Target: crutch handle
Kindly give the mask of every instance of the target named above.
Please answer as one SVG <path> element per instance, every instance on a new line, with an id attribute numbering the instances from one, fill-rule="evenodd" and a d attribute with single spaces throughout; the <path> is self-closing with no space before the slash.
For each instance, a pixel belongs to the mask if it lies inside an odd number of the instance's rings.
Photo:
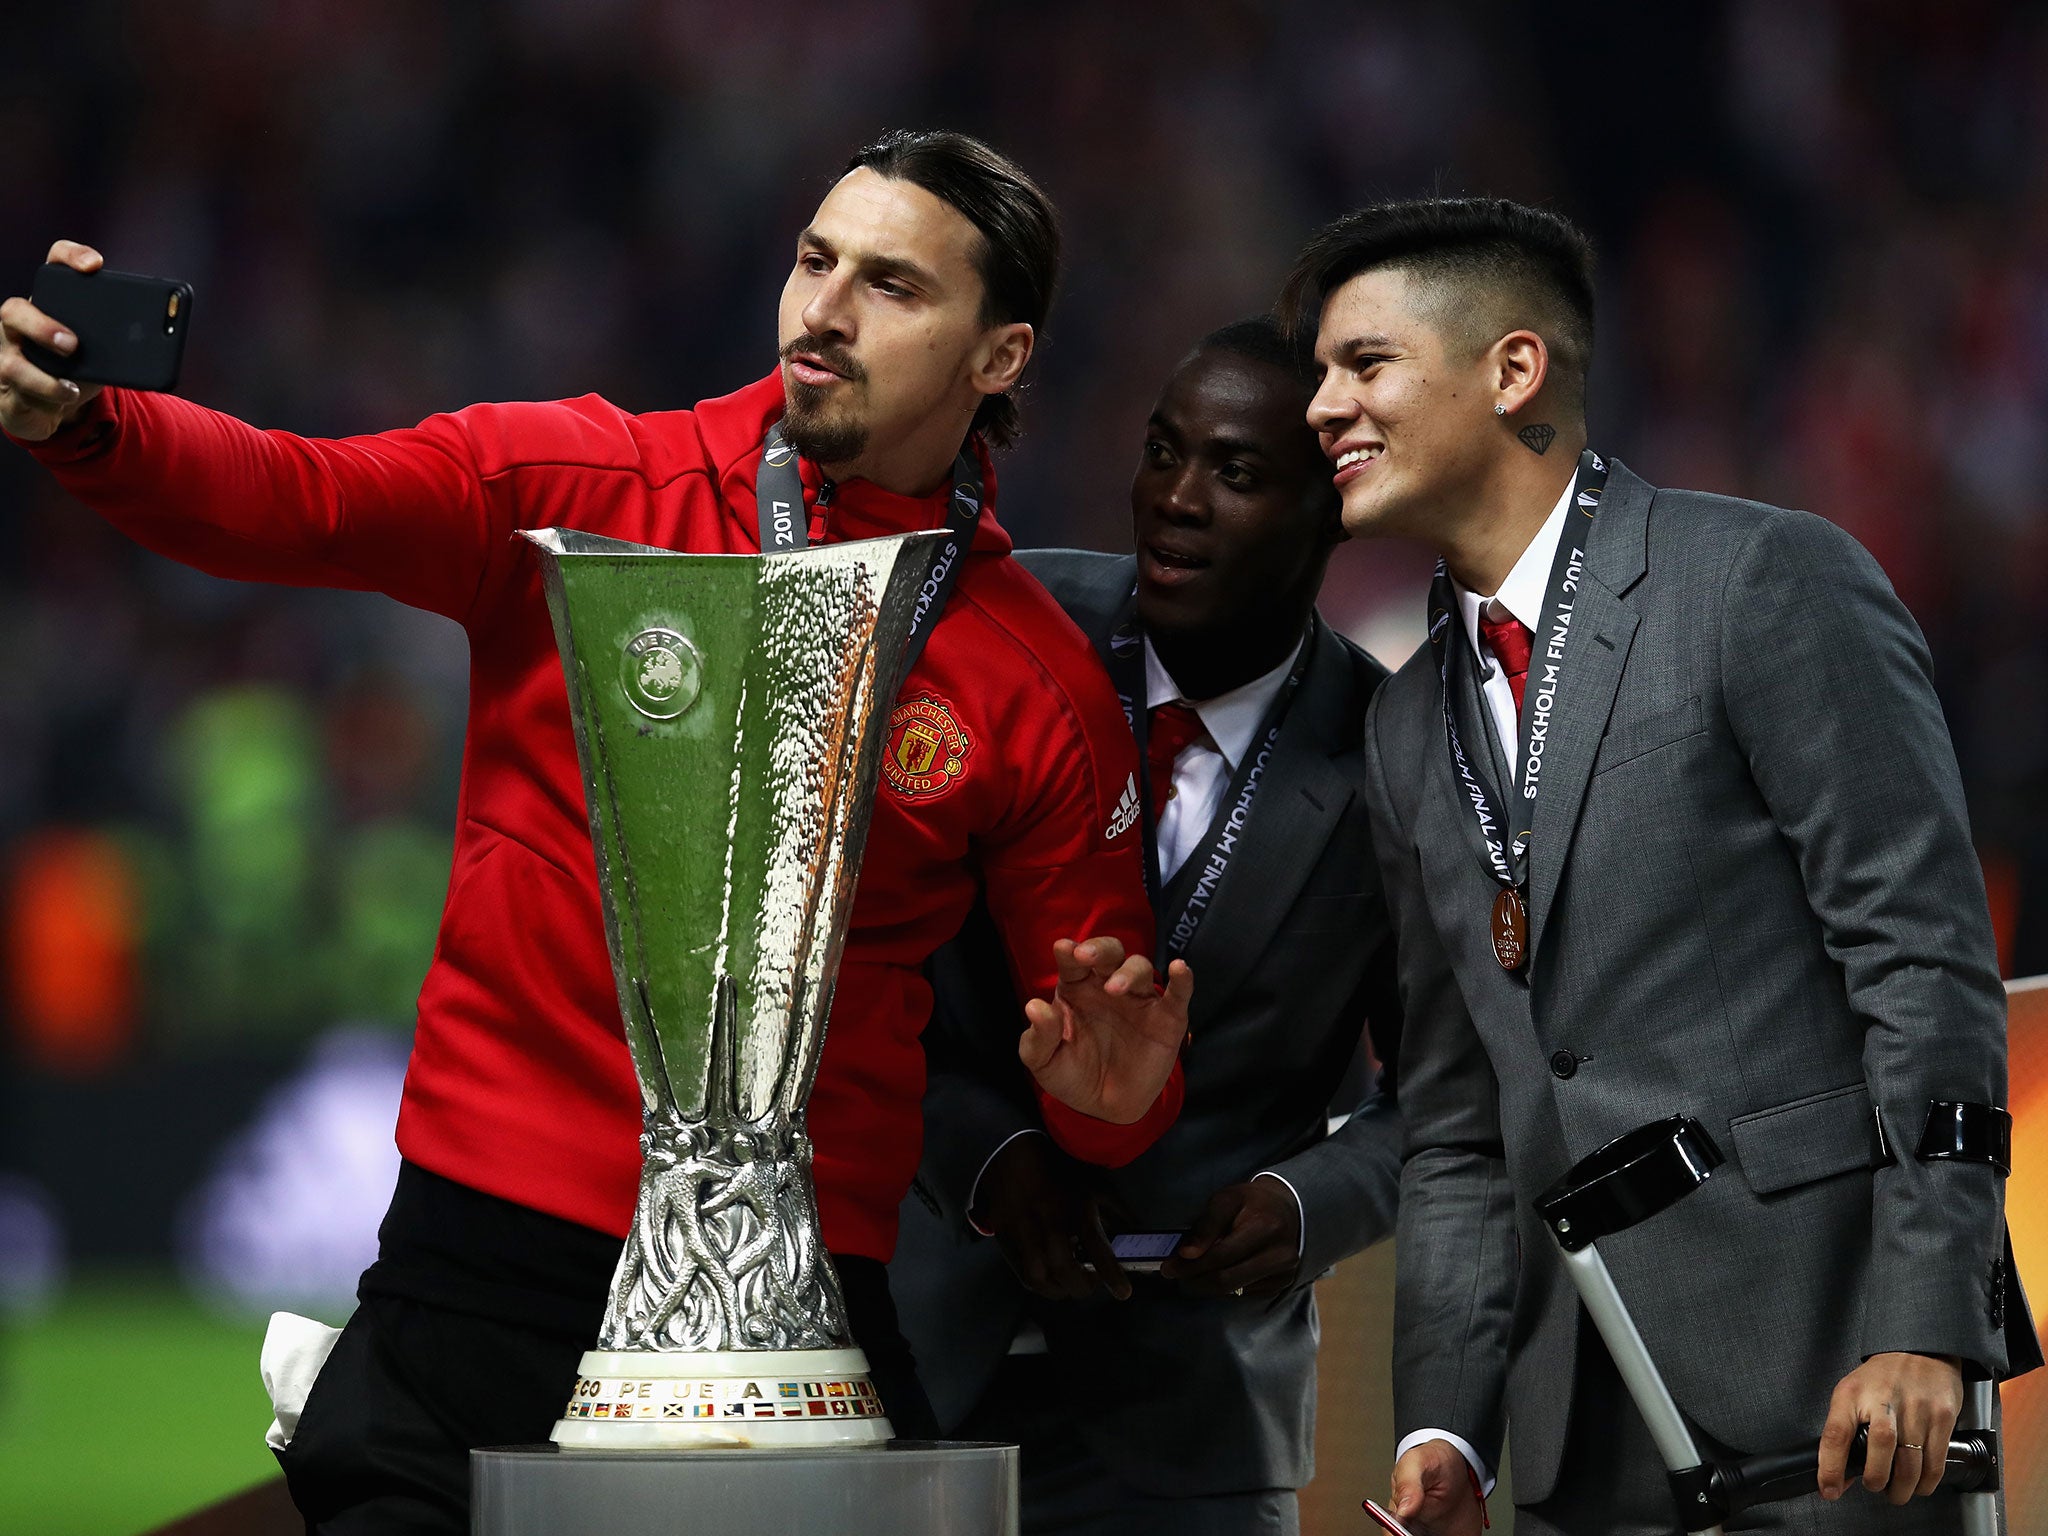
<path id="1" fill-rule="evenodd" d="M 1758 1505 L 1793 1498 L 1816 1491 L 1818 1460 L 1817 1446 L 1809 1444 L 1673 1473 L 1669 1477 L 1680 1508 L 1702 1523 L 1691 1528 L 1698 1529 Z M 1997 1489 L 2000 1474 L 1998 1437 L 1996 1431 L 1972 1429 L 1960 1432 L 1949 1441 L 1940 1493 L 1969 1493 Z M 1866 1461 L 1868 1428 L 1860 1428 L 1848 1451 L 1847 1470 L 1853 1476 L 1861 1473 Z"/>
<path id="2" fill-rule="evenodd" d="M 1809 1444 L 1787 1449 L 1761 1453 L 1718 1466 L 1715 1470 L 1725 1508 L 1729 1514 L 1758 1505 L 1804 1495 L 1817 1490 L 1818 1454 L 1816 1446 Z M 1859 1428 L 1847 1452 L 1846 1471 L 1851 1478 L 1860 1475 L 1866 1463 L 1868 1428 Z"/>

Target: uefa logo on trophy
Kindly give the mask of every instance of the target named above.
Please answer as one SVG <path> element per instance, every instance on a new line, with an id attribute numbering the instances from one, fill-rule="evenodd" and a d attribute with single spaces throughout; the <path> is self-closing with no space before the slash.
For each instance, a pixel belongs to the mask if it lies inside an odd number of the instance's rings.
<path id="1" fill-rule="evenodd" d="M 591 822 L 610 955 L 644 1111 L 642 1184 L 600 1334 L 551 1438 L 564 1447 L 808 1446 L 885 1442 L 893 1433 L 847 1326 L 840 1288 L 819 1235 L 803 1109 L 815 1074 L 890 715 L 918 600 L 945 535 L 914 534 L 762 555 L 687 555 L 565 529 L 525 532 L 538 549 L 565 673 Z"/>

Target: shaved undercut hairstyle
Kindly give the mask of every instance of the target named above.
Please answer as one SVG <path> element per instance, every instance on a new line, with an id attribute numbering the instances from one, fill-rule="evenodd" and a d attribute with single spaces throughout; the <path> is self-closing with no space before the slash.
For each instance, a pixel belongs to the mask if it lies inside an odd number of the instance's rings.
<path id="1" fill-rule="evenodd" d="M 1474 358 L 1511 331 L 1526 328 L 1542 338 L 1562 384 L 1561 398 L 1583 412 L 1594 337 L 1594 250 L 1587 236 L 1562 215 L 1503 199 L 1477 198 L 1427 198 L 1381 203 L 1349 214 L 1316 233 L 1304 247 L 1283 287 L 1278 311 L 1285 326 L 1313 330 L 1326 300 L 1352 278 L 1373 270 L 1405 272 L 1417 286 L 1432 322 L 1451 347 L 1466 347 Z"/>
<path id="2" fill-rule="evenodd" d="M 983 286 L 982 324 L 991 326 L 1022 322 L 1041 332 L 1058 284 L 1062 238 L 1053 202 L 1019 166 L 983 142 L 962 133 L 940 130 L 893 130 L 857 151 L 846 164 L 846 173 L 865 167 L 884 177 L 916 185 L 956 209 L 977 229 L 980 238 L 973 258 Z M 994 447 L 1008 447 L 1018 435 L 1018 410 L 1011 392 L 985 397 L 972 424 Z"/>

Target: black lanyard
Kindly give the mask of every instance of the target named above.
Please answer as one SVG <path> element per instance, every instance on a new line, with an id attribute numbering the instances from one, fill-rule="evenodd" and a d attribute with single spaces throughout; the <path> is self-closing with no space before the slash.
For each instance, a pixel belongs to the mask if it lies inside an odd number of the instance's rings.
<path id="1" fill-rule="evenodd" d="M 1150 709 L 1144 706 L 1146 678 L 1142 632 L 1136 617 L 1136 587 L 1111 634 L 1107 667 L 1138 745 L 1141 813 L 1152 851 L 1145 862 L 1164 955 L 1184 955 L 1208 910 L 1235 855 L 1291 703 L 1307 671 L 1312 649 L 1313 628 L 1305 633 L 1287 678 L 1269 705 L 1250 746 L 1240 760 L 1208 829 L 1180 867 L 1199 871 L 1176 910 L 1170 913 L 1163 908 L 1163 881 L 1159 874 L 1156 810 L 1152 805 L 1148 757 Z"/>
<path id="2" fill-rule="evenodd" d="M 1607 477 L 1607 462 L 1589 448 L 1583 453 L 1552 562 L 1539 628 L 1534 634 L 1520 717 L 1520 748 L 1517 781 L 1503 816 L 1494 804 L 1493 795 L 1462 746 L 1453 699 L 1452 658 L 1461 651 L 1452 638 L 1465 639 L 1456 594 L 1445 563 L 1439 560 L 1431 589 L 1429 638 L 1440 675 L 1440 694 L 1450 758 L 1462 792 L 1477 821 L 1490 876 L 1503 888 L 1494 910 L 1495 952 L 1504 969 L 1519 969 L 1526 941 L 1529 841 L 1556 701 L 1560 689 L 1589 535 Z"/>
<path id="3" fill-rule="evenodd" d="M 915 666 L 957 582 L 980 515 L 985 487 L 975 455 L 964 446 L 953 465 L 953 484 L 944 527 L 946 541 L 917 599 L 905 653 L 904 676 Z M 808 520 L 796 450 L 786 442 L 779 421 L 768 430 L 757 475 L 756 497 L 761 551 L 768 554 L 799 549 L 808 546 Z"/>

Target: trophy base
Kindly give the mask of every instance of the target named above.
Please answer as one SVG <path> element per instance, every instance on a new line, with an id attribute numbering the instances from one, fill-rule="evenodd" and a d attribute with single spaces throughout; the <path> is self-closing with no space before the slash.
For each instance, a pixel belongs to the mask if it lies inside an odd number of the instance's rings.
<path id="1" fill-rule="evenodd" d="M 881 1445 L 894 1435 L 859 1348 L 829 1350 L 722 1352 L 591 1351 L 583 1355 L 568 1407 L 549 1438 L 564 1449 L 791 1448 Z"/>
<path id="2" fill-rule="evenodd" d="M 471 1452 L 472 1536 L 702 1536 L 706 1533 L 829 1533 L 833 1536 L 1019 1536 L 1019 1450 L 1014 1445 L 896 1441 L 871 1452 L 704 1449 L 662 1452 L 561 1451 L 554 1446 L 483 1448 Z"/>

